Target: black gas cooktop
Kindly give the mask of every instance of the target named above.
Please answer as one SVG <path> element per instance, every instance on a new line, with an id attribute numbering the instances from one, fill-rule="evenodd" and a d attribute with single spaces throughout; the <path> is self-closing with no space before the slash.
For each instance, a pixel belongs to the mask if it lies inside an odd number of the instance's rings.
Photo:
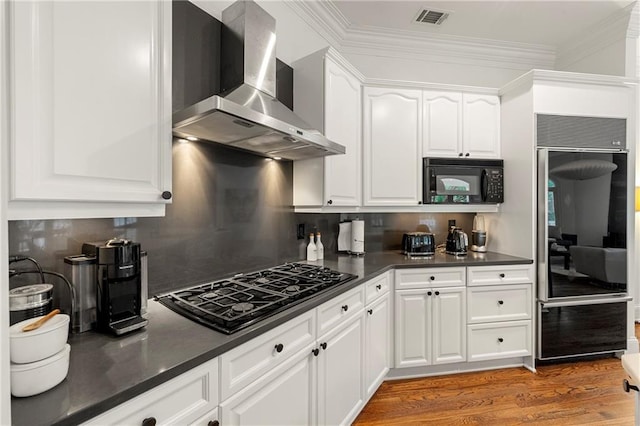
<path id="1" fill-rule="evenodd" d="M 176 312 L 215 330 L 230 334 L 284 310 L 313 296 L 329 288 L 356 278 L 356 275 L 341 273 L 321 266 L 297 263 L 287 263 L 272 268 L 250 273 L 237 275 L 233 277 L 157 296 L 156 300 Z"/>

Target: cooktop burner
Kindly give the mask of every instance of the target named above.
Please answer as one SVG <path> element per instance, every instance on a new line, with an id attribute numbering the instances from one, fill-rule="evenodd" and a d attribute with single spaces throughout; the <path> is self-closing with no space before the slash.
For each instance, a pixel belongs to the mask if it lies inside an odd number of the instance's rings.
<path id="1" fill-rule="evenodd" d="M 157 296 L 156 300 L 178 313 L 218 331 L 230 334 L 277 313 L 305 300 L 322 291 L 353 279 L 358 276 L 338 272 L 321 266 L 297 263 L 287 263 L 265 270 L 244 274 L 240 274 L 233 277 Z"/>

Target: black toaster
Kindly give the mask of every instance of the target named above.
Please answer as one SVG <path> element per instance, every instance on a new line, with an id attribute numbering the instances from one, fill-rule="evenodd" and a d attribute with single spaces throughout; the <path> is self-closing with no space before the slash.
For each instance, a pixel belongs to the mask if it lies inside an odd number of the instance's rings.
<path id="1" fill-rule="evenodd" d="M 403 234 L 402 245 L 402 250 L 404 254 L 411 256 L 430 256 L 435 254 L 435 238 L 433 234 L 425 232 L 412 232 Z"/>

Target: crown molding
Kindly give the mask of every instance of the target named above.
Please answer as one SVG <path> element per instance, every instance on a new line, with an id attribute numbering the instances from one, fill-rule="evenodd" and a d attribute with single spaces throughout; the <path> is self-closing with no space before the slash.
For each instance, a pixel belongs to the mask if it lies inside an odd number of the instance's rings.
<path id="1" fill-rule="evenodd" d="M 467 65 L 477 65 L 510 69 L 527 70 L 534 68 L 552 68 L 555 63 L 555 50 L 548 46 L 536 45 L 463 37 L 435 35 L 414 31 L 402 31 L 373 27 L 354 27 L 347 30 L 346 37 L 342 42 L 342 49 L 344 53 L 390 57 L 414 60 L 418 59 L 444 63 L 453 63 Z"/>
<path id="2" fill-rule="evenodd" d="M 630 15 L 629 23 L 627 33 L 627 38 L 640 38 L 640 2 L 636 1 L 633 5 Z"/>
<path id="3" fill-rule="evenodd" d="M 335 49 L 340 50 L 341 44 L 346 35 L 346 30 L 350 24 L 349 20 L 345 17 L 333 2 L 315 1 L 285 0 L 285 3 L 308 25 L 327 41 Z"/>
<path id="4" fill-rule="evenodd" d="M 306 1 L 286 0 L 287 4 L 309 25 L 321 35 L 333 47 L 343 53 L 414 60 L 418 59 L 441 63 L 448 63 L 494 67 L 509 69 L 526 70 L 533 68 L 553 68 L 555 64 L 556 49 L 552 46 L 510 42 L 464 37 L 445 36 L 437 34 L 428 34 L 420 31 L 394 30 L 375 27 L 355 26 L 345 17 L 331 0 L 321 1 Z"/>
<path id="5" fill-rule="evenodd" d="M 526 86 L 530 87 L 537 82 L 556 82 L 566 84 L 576 84 L 620 87 L 628 87 L 638 85 L 638 80 L 634 78 L 606 75 L 548 70 L 534 69 L 508 83 L 499 90 L 499 94 L 503 95 L 513 91 L 522 86 Z"/>
<path id="6" fill-rule="evenodd" d="M 598 22 L 579 34 L 575 35 L 570 39 L 558 46 L 558 53 L 557 68 L 564 69 L 581 60 L 601 50 L 605 49 L 615 43 L 628 37 L 634 37 L 631 34 L 635 33 L 637 38 L 639 33 L 638 26 L 638 2 L 631 4 L 615 13 Z"/>

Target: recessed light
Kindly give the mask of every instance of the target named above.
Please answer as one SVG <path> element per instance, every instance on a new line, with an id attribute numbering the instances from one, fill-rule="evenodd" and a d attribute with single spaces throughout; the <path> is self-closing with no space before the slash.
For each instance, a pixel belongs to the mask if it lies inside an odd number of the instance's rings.
<path id="1" fill-rule="evenodd" d="M 189 140 L 183 138 L 179 138 L 178 140 L 177 138 L 177 142 L 180 142 L 178 143 L 184 144 L 189 143 Z"/>
<path id="2" fill-rule="evenodd" d="M 278 156 L 274 156 L 273 159 L 276 160 L 281 160 L 282 158 Z"/>
<path id="3" fill-rule="evenodd" d="M 192 141 L 196 141 L 200 140 L 196 137 L 192 136 L 190 136 L 186 137 L 187 140 Z"/>

